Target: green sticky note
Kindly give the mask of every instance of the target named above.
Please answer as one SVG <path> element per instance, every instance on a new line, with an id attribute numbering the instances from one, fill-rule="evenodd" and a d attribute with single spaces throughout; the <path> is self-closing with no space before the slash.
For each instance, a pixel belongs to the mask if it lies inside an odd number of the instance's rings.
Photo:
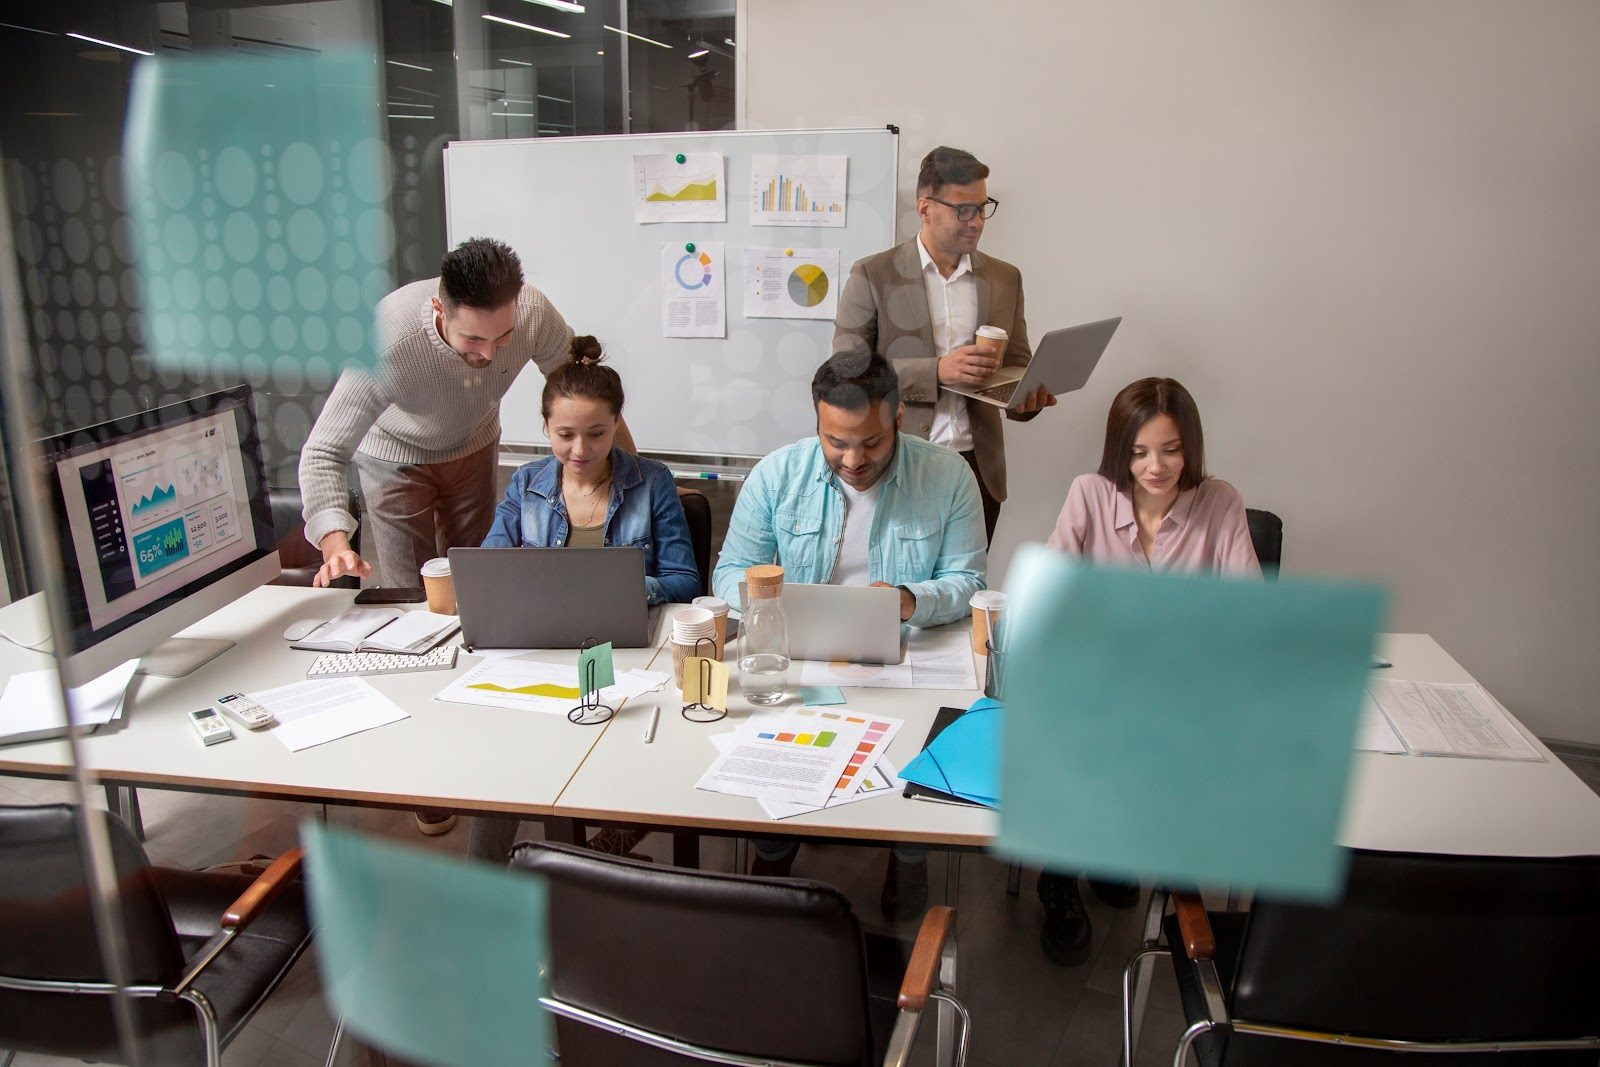
<path id="1" fill-rule="evenodd" d="M 841 689 L 834 686 L 809 686 L 799 688 L 798 692 L 800 703 L 806 706 L 827 706 L 844 704 L 846 702 Z"/>
<path id="2" fill-rule="evenodd" d="M 582 650 L 578 664 L 579 686 L 580 694 L 586 695 L 615 684 L 613 661 L 613 645 L 608 642 Z"/>
<path id="3" fill-rule="evenodd" d="M 301 829 L 307 852 L 307 889 L 324 989 L 351 1031 L 370 1044 L 425 1063 L 451 1067 L 522 1066 L 545 1059 L 547 1020 L 537 1000 L 547 992 L 547 896 L 542 879 L 400 846 L 308 820 Z"/>
<path id="4" fill-rule="evenodd" d="M 1018 551 L 1006 584 L 1011 597 L 1007 702 L 1002 745 L 1001 851 L 1063 870 L 1204 886 L 1246 886 L 1283 896 L 1325 901 L 1339 893 L 1346 858 L 1336 843 L 1363 690 L 1386 599 L 1378 587 L 1311 581 L 1267 582 L 1089 567 L 1037 545 Z"/>
<path id="5" fill-rule="evenodd" d="M 383 138 L 378 78 L 383 64 L 368 50 L 334 50 L 302 55 L 251 56 L 230 52 L 144 59 L 135 67 L 123 152 L 127 207 L 139 264 L 146 349 L 156 363 L 184 371 L 277 386 L 280 391 L 326 391 L 342 369 L 375 365 L 374 306 L 392 287 L 393 226 L 388 209 L 392 162 Z"/>

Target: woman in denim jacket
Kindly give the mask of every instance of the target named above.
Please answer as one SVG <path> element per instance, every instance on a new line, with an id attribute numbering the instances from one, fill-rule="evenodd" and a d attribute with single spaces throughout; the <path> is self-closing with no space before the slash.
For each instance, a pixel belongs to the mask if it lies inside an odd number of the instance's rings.
<path id="1" fill-rule="evenodd" d="M 572 361 L 554 370 L 545 381 L 541 409 L 553 454 L 528 463 L 515 473 L 484 542 L 484 547 L 591 547 L 636 546 L 645 551 L 647 603 L 688 602 L 701 593 L 701 581 L 694 560 L 688 527 L 672 475 L 663 464 L 631 454 L 613 444 L 625 395 L 618 372 L 602 364 L 602 346 L 592 336 L 577 336 L 572 340 Z"/>

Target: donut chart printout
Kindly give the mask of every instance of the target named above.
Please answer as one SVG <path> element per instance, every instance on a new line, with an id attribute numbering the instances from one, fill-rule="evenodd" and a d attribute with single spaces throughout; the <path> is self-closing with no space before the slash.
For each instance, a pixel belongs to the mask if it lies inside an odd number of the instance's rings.
<path id="1" fill-rule="evenodd" d="M 744 251 L 744 313 L 746 318 L 788 318 L 834 320 L 837 312 L 839 292 L 844 281 L 840 278 L 840 251 L 835 248 L 750 247 Z"/>

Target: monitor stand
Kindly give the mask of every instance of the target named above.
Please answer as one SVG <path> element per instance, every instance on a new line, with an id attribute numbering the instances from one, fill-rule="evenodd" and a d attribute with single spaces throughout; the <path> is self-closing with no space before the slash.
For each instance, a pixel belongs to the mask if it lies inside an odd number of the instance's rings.
<path id="1" fill-rule="evenodd" d="M 203 665 L 234 646 L 235 641 L 223 639 L 184 638 L 171 638 L 161 642 L 141 657 L 135 673 L 167 678 L 184 677 Z"/>

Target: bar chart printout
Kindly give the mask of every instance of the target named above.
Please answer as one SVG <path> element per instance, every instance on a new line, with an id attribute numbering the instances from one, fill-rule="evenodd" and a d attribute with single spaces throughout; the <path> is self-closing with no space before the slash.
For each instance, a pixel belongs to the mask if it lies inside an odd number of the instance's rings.
<path id="1" fill-rule="evenodd" d="M 843 155 L 754 155 L 751 162 L 750 224 L 756 226 L 806 226 L 843 228 L 846 224 L 848 157 Z"/>

